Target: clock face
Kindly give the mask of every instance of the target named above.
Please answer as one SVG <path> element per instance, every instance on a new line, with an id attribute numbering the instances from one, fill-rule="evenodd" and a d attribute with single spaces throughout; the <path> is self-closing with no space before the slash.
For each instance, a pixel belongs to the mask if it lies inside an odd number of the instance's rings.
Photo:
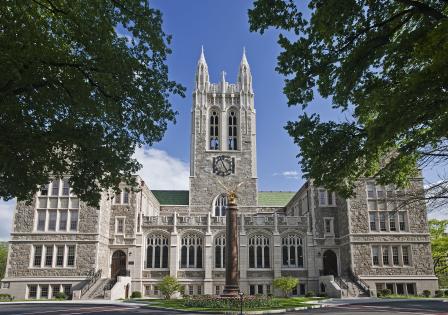
<path id="1" fill-rule="evenodd" d="M 220 176 L 227 176 L 233 173 L 234 171 L 234 158 L 233 160 L 230 156 L 226 156 L 222 155 L 218 156 L 213 159 L 213 169 L 214 173 Z"/>

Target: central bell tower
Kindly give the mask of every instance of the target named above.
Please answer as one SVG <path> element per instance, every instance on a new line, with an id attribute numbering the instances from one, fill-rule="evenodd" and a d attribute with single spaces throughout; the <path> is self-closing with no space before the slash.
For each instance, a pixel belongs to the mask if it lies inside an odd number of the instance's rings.
<path id="1" fill-rule="evenodd" d="M 238 198 L 237 202 L 240 210 L 247 211 L 254 210 L 257 205 L 256 137 L 256 119 L 251 73 L 244 49 L 239 68 L 237 81 L 234 85 L 226 81 L 225 72 L 221 72 L 221 81 L 217 83 L 210 83 L 208 68 L 203 49 L 197 64 L 193 97 L 192 114 L 190 172 L 190 208 L 192 212 L 199 212 L 210 211 L 219 195 L 225 192 L 223 185 L 230 188 L 242 183 L 238 189 Z M 220 164 L 225 165 L 224 169 L 228 176 L 221 176 L 223 172 L 216 167 Z"/>

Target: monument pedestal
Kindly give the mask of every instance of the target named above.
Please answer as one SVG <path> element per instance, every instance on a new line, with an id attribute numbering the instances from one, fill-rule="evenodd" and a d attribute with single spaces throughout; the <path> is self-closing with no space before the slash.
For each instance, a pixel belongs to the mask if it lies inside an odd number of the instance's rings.
<path id="1" fill-rule="evenodd" d="M 238 258 L 238 239 L 237 216 L 237 206 L 230 197 L 229 203 L 227 208 L 226 217 L 226 255 L 225 286 L 221 297 L 234 297 L 239 295 L 239 281 Z"/>

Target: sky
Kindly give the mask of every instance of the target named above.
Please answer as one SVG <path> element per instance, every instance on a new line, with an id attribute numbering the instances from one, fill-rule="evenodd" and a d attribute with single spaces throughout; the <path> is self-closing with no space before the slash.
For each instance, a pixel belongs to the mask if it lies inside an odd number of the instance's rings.
<path id="1" fill-rule="evenodd" d="M 166 0 L 155 0 L 150 2 L 152 6 L 161 10 L 163 16 L 165 33 L 173 35 L 171 46 L 172 52 L 167 61 L 170 77 L 187 88 L 185 99 L 177 96 L 171 98 L 174 109 L 178 111 L 177 124 L 170 124 L 163 140 L 150 148 L 137 149 L 135 156 L 143 165 L 140 174 L 152 189 L 188 189 L 190 132 L 190 115 L 192 100 L 191 96 L 197 62 L 203 45 L 211 82 L 219 82 L 221 71 L 226 71 L 226 80 L 232 83 L 236 82 L 238 69 L 244 46 L 252 74 L 257 120 L 257 166 L 259 181 L 259 190 L 284 191 L 296 191 L 304 183 L 296 155 L 300 152 L 284 129 L 287 121 L 296 120 L 301 111 L 299 106 L 288 107 L 286 98 L 282 93 L 284 78 L 275 71 L 277 57 L 281 51 L 277 43 L 278 31 L 270 30 L 262 34 L 249 32 L 247 11 L 253 5 L 251 0 L 196 0 L 192 1 Z M 329 100 L 318 97 L 310 104 L 309 110 L 319 112 L 323 120 L 334 119 L 344 119 L 350 113 L 343 113 L 331 108 Z M 0 240 L 8 239 L 12 224 L 12 214 L 15 204 L 14 200 L 0 203 Z M 437 181 L 437 170 L 427 168 L 424 173 L 426 183 Z"/>

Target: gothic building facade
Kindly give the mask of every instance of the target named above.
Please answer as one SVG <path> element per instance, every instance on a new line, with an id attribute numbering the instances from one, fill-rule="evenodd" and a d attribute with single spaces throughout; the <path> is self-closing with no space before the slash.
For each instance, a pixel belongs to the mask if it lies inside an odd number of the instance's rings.
<path id="1" fill-rule="evenodd" d="M 36 195 L 31 205 L 18 201 L 14 216 L 6 274 L 1 283 L 1 293 L 9 293 L 20 299 L 50 298 L 61 290 L 77 298 L 120 298 L 138 290 L 145 296 L 160 296 L 158 285 L 164 276 L 174 276 L 183 284 L 187 295 L 220 294 L 224 286 L 226 189 L 238 187 L 239 226 L 239 273 L 241 290 L 247 294 L 276 294 L 272 280 L 284 276 L 298 277 L 299 284 L 292 294 L 302 295 L 309 291 L 340 297 L 373 294 L 385 287 L 398 294 L 412 294 L 437 290 L 437 280 L 434 276 L 425 204 L 415 204 L 404 208 L 397 205 L 409 192 L 422 192 L 422 178 L 414 178 L 408 190 L 398 190 L 391 186 L 384 187 L 376 184 L 373 178 L 359 178 L 354 199 L 344 199 L 308 181 L 296 192 L 259 192 L 257 185 L 256 146 L 256 115 L 251 71 L 244 52 L 239 68 L 237 83 L 227 83 L 224 74 L 219 84 L 210 83 L 207 64 L 202 51 L 197 67 L 192 109 L 190 176 L 189 191 L 152 190 L 139 177 L 140 189 L 131 193 L 124 184 L 121 191 L 112 198 L 104 191 L 99 207 L 89 207 L 72 194 L 66 178 L 56 179 L 41 189 Z"/>

